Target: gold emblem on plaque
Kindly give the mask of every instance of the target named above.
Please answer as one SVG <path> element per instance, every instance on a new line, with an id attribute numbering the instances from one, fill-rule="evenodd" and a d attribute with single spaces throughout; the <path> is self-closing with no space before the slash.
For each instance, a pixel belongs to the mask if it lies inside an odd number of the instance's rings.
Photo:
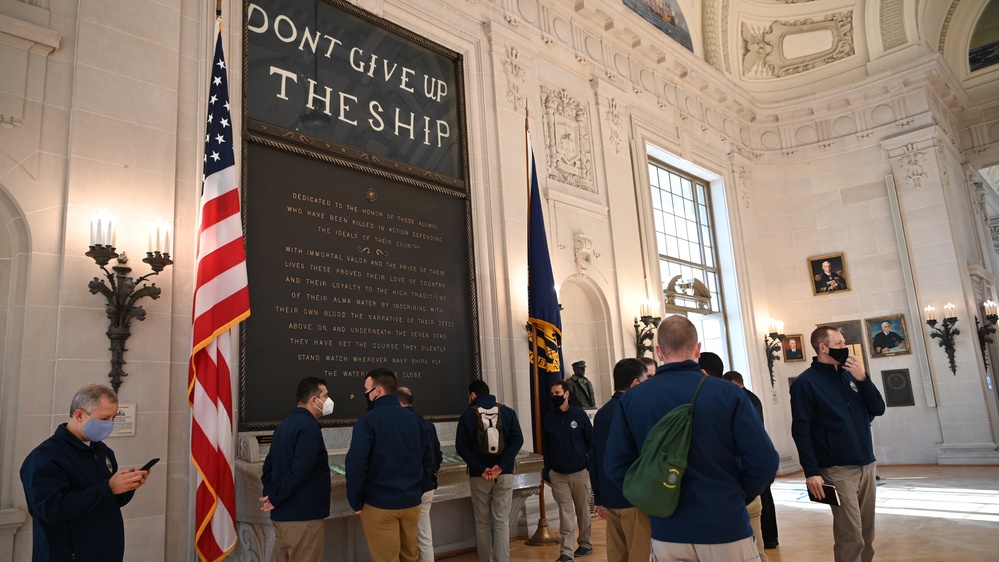
<path id="1" fill-rule="evenodd" d="M 369 187 L 365 191 L 365 197 L 370 203 L 374 203 L 377 199 L 377 194 L 374 189 Z"/>

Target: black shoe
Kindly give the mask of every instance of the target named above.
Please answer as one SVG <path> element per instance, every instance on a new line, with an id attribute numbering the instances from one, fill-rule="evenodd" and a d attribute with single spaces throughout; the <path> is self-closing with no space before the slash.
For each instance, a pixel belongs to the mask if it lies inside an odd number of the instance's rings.
<path id="1" fill-rule="evenodd" d="M 779 544 L 776 540 L 772 542 L 765 542 L 764 544 L 764 548 L 767 549 L 774 549 L 778 548 Z"/>
<path id="2" fill-rule="evenodd" d="M 573 560 L 572 558 L 567 555 L 563 554 L 554 562 L 572 562 Z"/>
<path id="3" fill-rule="evenodd" d="M 593 548 L 589 547 L 579 546 L 574 552 L 574 556 L 579 557 L 587 556 L 593 552 Z"/>

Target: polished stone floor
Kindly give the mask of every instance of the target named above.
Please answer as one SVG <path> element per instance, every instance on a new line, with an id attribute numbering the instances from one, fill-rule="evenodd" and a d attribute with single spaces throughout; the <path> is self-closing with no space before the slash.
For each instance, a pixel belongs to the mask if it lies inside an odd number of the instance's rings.
<path id="1" fill-rule="evenodd" d="M 999 560 L 999 467 L 890 466 L 878 468 L 880 479 L 877 495 L 877 531 L 875 560 L 881 562 L 982 562 Z M 780 548 L 767 550 L 770 562 L 832 562 L 832 517 L 828 506 L 808 502 L 802 473 L 777 478 L 772 488 L 777 510 Z M 553 562 L 559 555 L 557 546 L 529 547 L 520 539 L 511 543 L 511 560 Z M 580 561 L 593 562 L 605 559 L 605 527 L 602 521 L 594 520 L 593 533 L 594 553 Z M 449 562 L 473 562 L 478 559 L 473 552 L 447 558 Z M 557 520 L 551 524 L 557 530 Z"/>

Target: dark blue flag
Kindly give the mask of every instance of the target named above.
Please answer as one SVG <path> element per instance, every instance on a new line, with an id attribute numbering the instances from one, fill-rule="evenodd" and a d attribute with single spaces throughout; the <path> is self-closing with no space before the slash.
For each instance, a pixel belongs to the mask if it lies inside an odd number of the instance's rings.
<path id="1" fill-rule="evenodd" d="M 529 174 L 530 179 L 528 259 L 528 299 L 530 338 L 532 425 L 534 432 L 535 453 L 541 453 L 541 422 L 545 413 L 551 409 L 550 397 L 550 384 L 563 379 L 562 334 L 560 312 L 548 248 L 538 181 L 533 150 L 528 131 L 527 138 Z"/>

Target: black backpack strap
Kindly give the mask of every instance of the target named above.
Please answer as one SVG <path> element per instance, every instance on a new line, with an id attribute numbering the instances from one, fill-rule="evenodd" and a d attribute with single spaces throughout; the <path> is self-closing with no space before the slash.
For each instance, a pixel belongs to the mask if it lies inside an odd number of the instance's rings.
<path id="1" fill-rule="evenodd" d="M 707 375 L 703 375 L 690 401 L 691 409 L 691 415 L 693 409 L 696 398 L 703 384 L 708 377 Z"/>

